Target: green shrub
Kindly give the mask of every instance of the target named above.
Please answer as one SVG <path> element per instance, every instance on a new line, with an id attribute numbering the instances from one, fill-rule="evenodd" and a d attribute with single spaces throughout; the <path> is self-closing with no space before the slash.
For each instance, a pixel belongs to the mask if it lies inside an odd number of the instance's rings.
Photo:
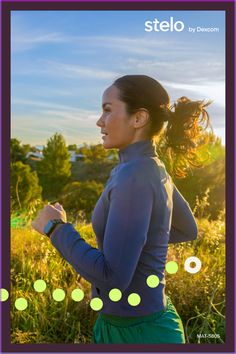
<path id="1" fill-rule="evenodd" d="M 38 177 L 36 171 L 32 172 L 30 166 L 24 164 L 20 161 L 16 161 L 18 162 L 11 163 L 11 175 L 10 184 L 11 204 L 11 208 L 12 212 L 15 211 L 22 211 L 29 207 L 30 204 L 35 203 L 36 200 L 40 200 L 41 196 L 42 188 L 40 187 Z"/>
<path id="2" fill-rule="evenodd" d="M 92 181 L 80 182 L 76 181 L 78 182 L 73 182 L 66 185 L 62 191 L 62 195 L 59 199 L 63 206 L 66 211 L 68 210 L 72 218 L 72 221 L 80 220 L 85 218 L 87 221 L 91 219 L 91 215 L 95 205 L 98 199 L 104 188 L 103 184 Z"/>

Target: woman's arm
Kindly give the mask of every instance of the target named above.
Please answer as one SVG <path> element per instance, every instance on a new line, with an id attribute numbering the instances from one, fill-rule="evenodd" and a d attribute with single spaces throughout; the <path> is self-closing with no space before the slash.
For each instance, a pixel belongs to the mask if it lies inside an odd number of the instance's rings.
<path id="1" fill-rule="evenodd" d="M 91 246 L 83 240 L 71 224 L 60 225 L 51 236 L 51 242 L 61 254 L 75 269 L 82 276 L 97 287 L 109 290 L 114 287 L 118 288 L 122 291 L 127 288 L 133 276 L 143 247 L 146 241 L 151 216 L 153 199 L 153 193 L 151 186 L 141 180 L 143 177 L 139 175 L 131 176 L 127 174 L 116 186 L 112 188 L 110 195 L 110 206 L 105 230 L 103 246 L 103 252 Z"/>
<path id="2" fill-rule="evenodd" d="M 171 226 L 169 243 L 175 243 L 191 241 L 197 238 L 198 231 L 197 224 L 187 201 L 186 201 L 178 190 L 176 186 L 174 186 L 173 195 L 173 205 L 172 222 Z"/>

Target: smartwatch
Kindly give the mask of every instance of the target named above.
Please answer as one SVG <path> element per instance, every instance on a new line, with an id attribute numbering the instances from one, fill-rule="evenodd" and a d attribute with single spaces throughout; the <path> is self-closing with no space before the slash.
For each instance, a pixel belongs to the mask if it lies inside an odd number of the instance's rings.
<path id="1" fill-rule="evenodd" d="M 52 219 L 54 220 L 49 220 L 49 222 L 45 225 L 44 229 L 44 233 L 49 237 L 50 237 L 55 228 L 58 224 L 65 224 L 65 222 L 61 219 Z"/>

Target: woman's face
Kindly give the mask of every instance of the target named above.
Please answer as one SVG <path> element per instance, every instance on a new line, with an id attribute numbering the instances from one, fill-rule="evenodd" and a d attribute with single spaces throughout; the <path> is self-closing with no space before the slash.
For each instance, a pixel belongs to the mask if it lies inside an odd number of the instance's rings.
<path id="1" fill-rule="evenodd" d="M 104 148 L 108 149 L 111 148 L 116 148 L 120 149 L 125 147 L 130 144 L 134 141 L 135 129 L 133 125 L 134 117 L 128 114 L 126 110 L 126 106 L 124 102 L 119 99 L 119 89 L 114 86 L 110 86 L 104 93 L 102 99 L 102 106 L 103 112 L 96 124 L 101 128 L 103 143 Z"/>

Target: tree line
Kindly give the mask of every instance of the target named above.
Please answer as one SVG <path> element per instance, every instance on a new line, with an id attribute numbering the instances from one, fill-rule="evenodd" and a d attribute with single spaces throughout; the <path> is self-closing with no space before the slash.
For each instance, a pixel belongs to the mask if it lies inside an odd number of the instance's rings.
<path id="1" fill-rule="evenodd" d="M 22 144 L 17 138 L 12 138 L 10 147 L 11 165 L 11 213 L 19 213 L 32 210 L 36 212 L 43 204 L 57 200 L 62 203 L 72 221 L 79 218 L 90 222 L 92 211 L 103 189 L 113 167 L 119 162 L 117 150 L 105 150 L 102 144 L 84 144 L 80 147 L 74 144 L 66 146 L 65 138 L 57 132 L 48 140 L 42 151 L 43 159 L 35 160 L 26 154 L 37 150 L 28 144 Z M 201 168 L 192 168 L 185 178 L 176 178 L 172 176 L 174 182 L 189 203 L 192 209 L 196 211 L 197 216 L 216 219 L 225 206 L 225 150 L 220 141 L 213 133 L 209 134 L 208 144 L 199 153 L 205 162 Z M 159 157 L 165 164 L 170 175 L 173 162 L 169 159 L 164 142 L 159 141 L 156 146 Z M 70 149 L 82 155 L 84 160 L 74 162 L 70 162 Z M 198 201 L 205 198 L 204 208 L 198 208 Z"/>

